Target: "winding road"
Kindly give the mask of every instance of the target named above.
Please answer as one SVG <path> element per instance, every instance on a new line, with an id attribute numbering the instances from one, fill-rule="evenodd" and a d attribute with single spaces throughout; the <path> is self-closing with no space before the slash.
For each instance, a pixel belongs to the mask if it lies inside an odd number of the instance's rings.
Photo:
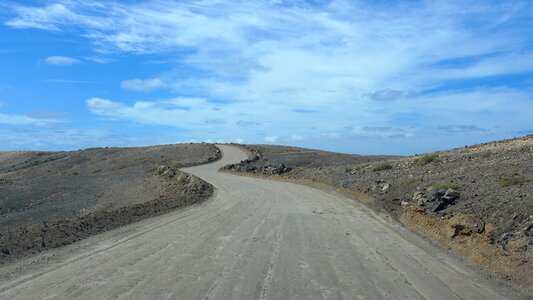
<path id="1" fill-rule="evenodd" d="M 50 254 L 46 259 L 22 263 L 12 270 L 18 274 L 0 283 L 0 299 L 275 299 L 508 299 L 510 296 L 479 272 L 395 223 L 374 213 L 363 205 L 333 193 L 291 183 L 240 176 L 217 172 L 221 166 L 244 159 L 247 155 L 237 148 L 220 144 L 224 159 L 211 164 L 183 169 L 202 178 L 216 187 L 215 197 L 202 204 L 130 225 L 98 235 Z"/>

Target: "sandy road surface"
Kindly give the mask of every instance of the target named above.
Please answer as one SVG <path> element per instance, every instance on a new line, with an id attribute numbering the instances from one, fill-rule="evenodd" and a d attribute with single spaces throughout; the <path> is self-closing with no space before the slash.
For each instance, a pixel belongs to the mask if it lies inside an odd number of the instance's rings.
<path id="1" fill-rule="evenodd" d="M 24 262 L 15 269 L 19 273 L 0 282 L 0 299 L 61 298 L 93 299 L 97 298 L 150 299 L 486 299 L 510 298 L 507 293 L 462 263 L 391 222 L 386 221 L 359 205 L 337 195 L 294 184 L 238 176 L 215 172 L 221 165 L 243 159 L 246 155 L 234 147 L 220 146 L 224 154 L 223 160 L 216 163 L 186 169 L 213 184 L 217 189 L 215 198 L 204 204 L 141 222 L 91 238 L 69 250 L 58 251 L 44 263 Z"/>

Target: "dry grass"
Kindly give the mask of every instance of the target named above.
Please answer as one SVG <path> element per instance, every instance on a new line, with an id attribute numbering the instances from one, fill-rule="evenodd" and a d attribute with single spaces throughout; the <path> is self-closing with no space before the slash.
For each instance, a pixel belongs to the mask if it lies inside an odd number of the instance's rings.
<path id="1" fill-rule="evenodd" d="M 414 163 L 417 165 L 421 165 L 422 166 L 426 165 L 430 163 L 435 163 L 440 161 L 439 159 L 439 155 L 437 154 L 428 154 L 421 156 L 414 159 Z"/>
<path id="2" fill-rule="evenodd" d="M 388 170 L 393 168 L 392 164 L 388 162 L 385 162 L 378 165 L 373 168 L 373 171 L 381 171 Z"/>
<path id="3" fill-rule="evenodd" d="M 528 181 L 528 180 L 525 176 L 517 175 L 502 175 L 499 180 L 499 183 L 501 187 L 507 187 L 522 184 Z"/>

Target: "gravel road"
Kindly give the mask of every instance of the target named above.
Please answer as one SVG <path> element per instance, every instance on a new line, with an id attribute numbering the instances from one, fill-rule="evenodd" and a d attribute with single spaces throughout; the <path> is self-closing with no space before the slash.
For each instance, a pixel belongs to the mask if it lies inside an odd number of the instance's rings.
<path id="1" fill-rule="evenodd" d="M 217 172 L 218 168 L 228 163 L 237 162 L 247 156 L 237 148 L 221 145 L 224 158 L 216 163 L 184 169 L 213 184 L 216 189 L 214 198 L 202 204 L 130 225 L 92 237 L 79 243 L 48 253 L 42 257 L 25 260 L 0 270 L 0 299 L 64 298 L 89 299 L 103 298 L 138 299 L 451 299 L 506 299 L 514 297 L 509 291 L 486 279 L 484 275 L 391 221 L 342 196 L 295 184 L 233 175 Z"/>

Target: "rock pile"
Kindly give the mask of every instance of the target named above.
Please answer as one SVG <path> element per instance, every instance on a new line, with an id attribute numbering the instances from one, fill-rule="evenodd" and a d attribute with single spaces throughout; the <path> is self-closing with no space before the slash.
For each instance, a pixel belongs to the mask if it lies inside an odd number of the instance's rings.
<path id="1" fill-rule="evenodd" d="M 412 198 L 412 202 L 422 209 L 433 212 L 437 212 L 442 210 L 451 205 L 455 204 L 455 201 L 460 197 L 460 193 L 453 189 L 450 188 L 446 189 L 435 189 L 430 192 L 427 197 L 424 192 L 420 191 L 415 192 Z"/>
<path id="2" fill-rule="evenodd" d="M 158 167 L 158 174 L 161 175 L 165 176 L 171 179 L 172 178 L 176 176 L 176 171 L 168 166 L 162 165 Z"/>
<path id="3" fill-rule="evenodd" d="M 280 164 L 276 164 L 260 162 L 262 157 L 262 153 L 253 148 L 249 148 L 252 158 L 250 159 L 246 159 L 238 163 L 234 164 L 227 165 L 222 168 L 224 170 L 231 170 L 233 171 L 250 173 L 268 175 L 279 175 L 290 172 L 293 169 L 282 163 Z"/>
<path id="4" fill-rule="evenodd" d="M 248 159 L 235 164 L 228 165 L 222 168 L 225 170 L 231 170 L 239 172 L 244 172 L 257 174 L 272 175 L 279 175 L 290 172 L 293 169 L 290 167 L 288 167 L 283 164 L 273 165 L 275 164 L 266 164 L 262 166 L 256 166 L 251 164 L 253 160 Z"/>
<path id="5" fill-rule="evenodd" d="M 221 151 L 218 149 L 216 150 L 214 155 L 210 157 L 208 157 L 207 162 L 212 162 L 217 160 L 221 158 L 222 156 Z"/>

